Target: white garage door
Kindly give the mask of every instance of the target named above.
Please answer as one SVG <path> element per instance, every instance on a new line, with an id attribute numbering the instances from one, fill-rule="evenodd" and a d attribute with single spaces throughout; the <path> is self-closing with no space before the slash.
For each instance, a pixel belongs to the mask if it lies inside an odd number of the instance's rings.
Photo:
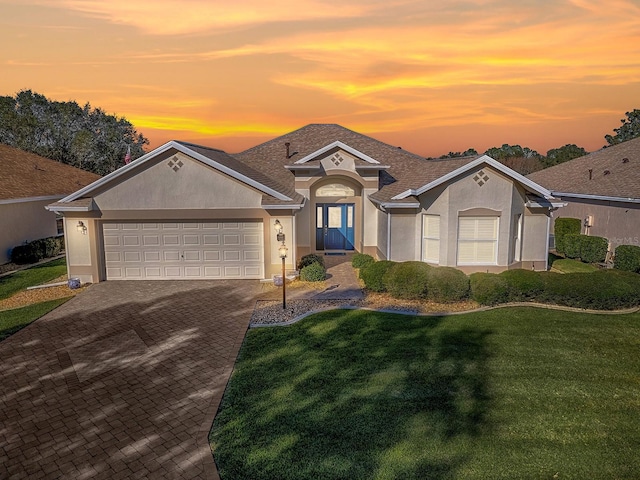
<path id="1" fill-rule="evenodd" d="M 263 222 L 230 223 L 232 222 L 206 223 L 186 222 L 188 223 L 107 223 L 103 224 L 106 271 L 107 280 L 124 279 L 259 279 L 263 278 Z"/>

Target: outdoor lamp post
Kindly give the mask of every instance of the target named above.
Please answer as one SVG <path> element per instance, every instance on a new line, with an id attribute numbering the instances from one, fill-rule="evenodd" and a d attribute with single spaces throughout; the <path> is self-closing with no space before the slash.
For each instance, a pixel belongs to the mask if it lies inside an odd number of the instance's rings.
<path id="1" fill-rule="evenodd" d="M 277 241 L 281 242 L 281 244 L 278 251 L 279 255 L 282 260 L 282 275 L 283 297 L 283 310 L 286 309 L 286 291 L 285 260 L 287 256 L 288 249 L 285 244 L 285 235 L 283 232 L 283 227 L 279 220 L 276 220 L 274 225 L 277 235 Z"/>
<path id="2" fill-rule="evenodd" d="M 288 249 L 283 240 L 283 242 L 279 248 L 279 254 L 282 260 L 282 275 L 283 297 L 282 304 L 283 306 L 283 310 L 287 309 L 286 308 L 286 287 L 285 264 L 285 260 L 287 256 Z"/>

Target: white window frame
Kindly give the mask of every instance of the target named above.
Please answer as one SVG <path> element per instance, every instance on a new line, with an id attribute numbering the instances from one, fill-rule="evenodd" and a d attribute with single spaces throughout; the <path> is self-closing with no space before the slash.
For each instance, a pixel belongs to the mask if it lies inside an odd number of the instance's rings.
<path id="1" fill-rule="evenodd" d="M 440 262 L 440 215 L 424 214 L 422 217 L 422 251 L 421 260 L 426 263 L 439 264 Z M 437 257 L 427 257 L 428 252 L 427 247 L 430 244 L 437 253 Z M 437 221 L 437 233 L 429 229 L 430 221 Z"/>
<path id="2" fill-rule="evenodd" d="M 499 241 L 500 235 L 500 216 L 459 216 L 458 219 L 457 257 L 456 256 L 457 265 L 463 266 L 484 265 L 497 265 Z M 476 252 L 477 254 L 477 246 L 481 244 L 488 244 L 491 243 L 494 245 L 494 252 L 493 259 L 489 261 L 478 260 L 477 255 L 476 255 L 474 260 L 466 262 L 461 262 L 460 259 L 461 244 L 476 244 Z M 483 238 L 477 238 L 478 221 L 492 219 L 495 223 L 494 229 L 495 235 L 493 239 Z M 461 238 L 460 231 L 460 223 L 464 220 L 468 221 L 471 220 L 476 220 L 476 238 Z"/>

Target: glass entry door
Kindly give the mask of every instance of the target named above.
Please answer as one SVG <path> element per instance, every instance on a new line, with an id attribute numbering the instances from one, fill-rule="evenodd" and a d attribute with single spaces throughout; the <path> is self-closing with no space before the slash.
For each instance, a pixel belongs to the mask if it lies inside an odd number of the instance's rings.
<path id="1" fill-rule="evenodd" d="M 317 250 L 354 250 L 354 204 L 326 204 L 317 204 L 316 209 L 316 246 Z"/>

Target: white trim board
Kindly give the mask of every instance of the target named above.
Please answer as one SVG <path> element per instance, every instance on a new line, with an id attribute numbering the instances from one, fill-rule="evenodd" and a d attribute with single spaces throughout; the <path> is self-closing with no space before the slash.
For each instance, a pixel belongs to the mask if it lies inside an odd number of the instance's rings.
<path id="1" fill-rule="evenodd" d="M 294 165 L 302 164 L 314 159 L 335 148 L 339 148 L 349 153 L 354 156 L 363 160 L 369 163 L 378 165 L 380 162 L 357 150 L 347 145 L 340 141 L 336 141 L 310 154 L 295 162 Z"/>

